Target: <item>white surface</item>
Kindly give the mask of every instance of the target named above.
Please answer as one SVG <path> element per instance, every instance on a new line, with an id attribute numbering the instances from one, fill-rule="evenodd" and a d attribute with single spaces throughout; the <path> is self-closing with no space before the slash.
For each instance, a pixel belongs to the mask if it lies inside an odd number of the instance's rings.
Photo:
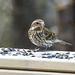
<path id="1" fill-rule="evenodd" d="M 69 59 L 71 60 L 66 59 L 62 59 L 50 58 L 52 59 L 45 58 L 41 58 L 41 53 L 45 53 L 43 52 L 36 52 L 33 54 L 37 56 L 36 57 L 26 56 L 20 56 L 22 55 L 18 56 L 7 56 L 9 55 L 3 56 L 1 54 L 0 59 L 0 68 L 16 69 L 22 69 L 29 70 L 33 70 L 48 71 L 56 71 L 60 72 L 58 71 L 63 72 L 75 72 L 75 59 Z M 47 51 L 47 53 L 51 52 L 55 54 L 57 52 L 64 53 L 67 51 Z M 70 52 L 71 56 L 73 54 L 75 54 L 75 52 Z"/>
<path id="2" fill-rule="evenodd" d="M 65 59 L 64 60 L 60 59 L 61 60 L 57 59 L 48 59 L 36 58 L 38 59 L 29 57 L 25 57 L 21 56 L 23 57 L 12 56 L 8 57 L 10 56 L 3 57 L 5 56 L 1 57 L 0 58 L 0 68 L 11 68 L 16 69 L 14 68 L 19 69 L 25 69 L 38 70 L 42 70 L 46 71 L 44 70 L 49 71 L 60 71 L 71 72 L 75 72 L 75 60 L 70 61 Z"/>

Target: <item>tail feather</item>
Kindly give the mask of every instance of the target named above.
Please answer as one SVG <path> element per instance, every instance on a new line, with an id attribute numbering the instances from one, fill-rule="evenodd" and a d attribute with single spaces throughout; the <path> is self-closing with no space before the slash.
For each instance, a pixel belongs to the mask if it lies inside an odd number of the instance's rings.
<path id="1" fill-rule="evenodd" d="M 73 45 L 70 43 L 66 42 L 62 40 L 57 39 L 56 41 L 55 39 L 55 43 L 59 43 L 65 45 Z"/>

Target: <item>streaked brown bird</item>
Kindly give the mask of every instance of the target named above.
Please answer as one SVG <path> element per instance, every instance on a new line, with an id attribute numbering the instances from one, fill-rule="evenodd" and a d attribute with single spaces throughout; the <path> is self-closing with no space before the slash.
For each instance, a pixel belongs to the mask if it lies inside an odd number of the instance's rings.
<path id="1" fill-rule="evenodd" d="M 46 48 L 50 47 L 55 43 L 59 43 L 65 45 L 65 44 L 69 45 L 73 45 L 62 40 L 59 40 L 55 34 L 55 33 L 52 32 L 48 30 L 45 26 L 45 24 L 43 20 L 39 19 L 38 19 L 34 21 L 33 21 L 29 30 L 28 33 L 29 38 L 31 42 L 35 45 L 39 47 L 46 47 Z"/>

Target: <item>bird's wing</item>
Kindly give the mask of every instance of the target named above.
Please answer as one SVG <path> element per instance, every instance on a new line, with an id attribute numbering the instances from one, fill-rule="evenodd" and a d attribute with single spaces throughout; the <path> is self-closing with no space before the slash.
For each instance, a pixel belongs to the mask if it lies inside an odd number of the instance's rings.
<path id="1" fill-rule="evenodd" d="M 56 39 L 56 37 L 55 33 L 54 33 L 50 31 L 45 27 L 44 27 L 43 31 L 44 29 L 44 33 L 46 40 L 52 40 Z"/>

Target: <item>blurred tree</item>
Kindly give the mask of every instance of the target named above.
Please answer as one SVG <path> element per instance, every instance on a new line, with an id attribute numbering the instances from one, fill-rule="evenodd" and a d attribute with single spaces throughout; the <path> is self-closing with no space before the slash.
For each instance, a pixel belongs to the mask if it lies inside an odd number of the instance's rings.
<path id="1" fill-rule="evenodd" d="M 11 32 L 12 26 L 11 28 L 12 24 L 12 13 L 13 9 L 12 2 L 11 0 L 0 0 L 0 47 L 4 47 L 2 46 L 6 47 L 10 46 L 8 47 L 12 46 L 11 40 L 12 40 L 10 36 L 11 36 Z"/>
<path id="2" fill-rule="evenodd" d="M 74 44 L 75 38 L 74 40 L 75 35 L 73 34 L 75 34 L 75 30 L 74 21 L 75 20 L 74 15 L 75 4 L 74 4 L 73 0 L 63 0 L 63 2 L 62 4 L 62 0 L 58 1 L 60 0 L 57 0 L 57 3 L 59 1 L 58 7 L 59 15 L 59 27 L 58 25 L 59 29 L 59 38 L 63 40 L 65 40 L 73 44 L 71 45 L 73 46 L 69 46 L 65 45 L 67 46 L 59 45 L 58 44 L 57 49 L 62 50 L 60 49 L 65 50 L 74 50 L 75 48 L 74 49 L 75 45 L 75 42 Z M 72 26 L 72 24 L 73 24 L 73 25 Z"/>

